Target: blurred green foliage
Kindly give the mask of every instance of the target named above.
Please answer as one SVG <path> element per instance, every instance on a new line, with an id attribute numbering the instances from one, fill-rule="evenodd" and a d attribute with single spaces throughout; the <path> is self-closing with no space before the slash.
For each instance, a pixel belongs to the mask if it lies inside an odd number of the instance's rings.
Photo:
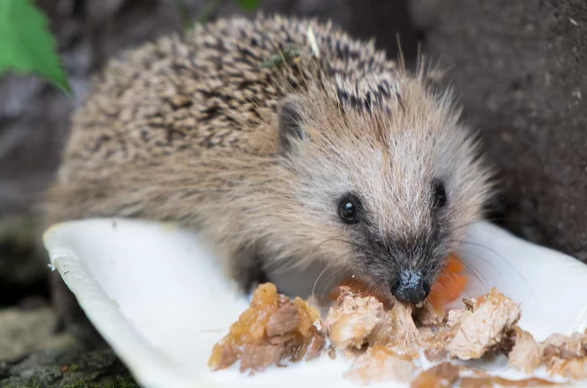
<path id="1" fill-rule="evenodd" d="M 66 78 L 65 72 L 56 49 L 57 45 L 55 40 L 48 28 L 48 20 L 42 11 L 36 7 L 33 0 L 0 0 L 0 36 L 2 40 L 0 46 L 0 76 L 9 71 L 13 71 L 28 74 L 35 74 L 49 81 L 69 95 L 71 90 Z M 210 0 L 197 19 L 197 22 L 205 21 L 216 8 L 222 4 L 223 0 Z M 257 9 L 260 4 L 260 0 L 233 0 L 243 9 L 249 11 Z M 184 26 L 189 27 L 192 23 L 188 18 L 184 0 L 176 0 Z"/>
<path id="2" fill-rule="evenodd" d="M 217 9 L 219 7 L 228 0 L 208 0 L 195 19 L 195 23 L 201 23 L 207 21 L 210 17 Z M 185 3 L 186 0 L 176 0 L 176 4 L 182 23 L 186 29 L 190 29 L 194 23 L 190 18 L 188 14 L 187 7 Z M 260 6 L 261 0 L 231 0 L 239 5 L 244 11 L 252 11 L 256 9 Z"/>
<path id="3" fill-rule="evenodd" d="M 71 91 L 56 50 L 56 42 L 49 30 L 46 16 L 37 8 L 32 0 L 0 0 L 0 76 L 7 71 L 12 71 L 35 74 L 51 82 L 69 95 Z"/>
<path id="4" fill-rule="evenodd" d="M 258 8 L 260 4 L 260 0 L 236 0 L 236 1 L 240 6 L 242 8 L 249 11 L 254 10 Z"/>

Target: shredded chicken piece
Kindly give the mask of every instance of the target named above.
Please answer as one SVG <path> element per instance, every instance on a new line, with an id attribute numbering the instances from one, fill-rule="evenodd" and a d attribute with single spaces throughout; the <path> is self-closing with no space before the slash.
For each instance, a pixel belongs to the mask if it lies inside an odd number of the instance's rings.
<path id="1" fill-rule="evenodd" d="M 564 351 L 562 352 L 562 356 L 566 358 L 571 357 L 587 357 L 587 334 L 583 333 L 574 333 L 568 336 L 563 346 Z"/>
<path id="2" fill-rule="evenodd" d="M 384 338 L 380 338 L 378 342 L 386 342 L 390 345 L 404 352 L 416 351 L 424 344 L 420 338 L 420 333 L 416 326 L 412 317 L 412 306 L 401 303 L 395 303 L 389 314 L 391 318 L 391 323 L 390 327 L 393 328 L 390 335 L 387 336 L 387 342 Z"/>
<path id="3" fill-rule="evenodd" d="M 557 375 L 568 378 L 577 379 L 587 379 L 587 334 L 583 333 L 574 333 L 569 336 L 558 334 L 554 334 L 549 337 L 540 344 L 542 355 L 542 361 L 552 375 Z"/>
<path id="4" fill-rule="evenodd" d="M 372 345 L 377 343 L 378 339 L 386 337 L 390 332 L 391 317 L 385 312 L 383 304 L 375 298 L 371 296 L 363 297 L 359 297 L 354 294 L 348 289 L 343 289 L 337 301 L 337 305 L 331 308 L 325 321 L 325 325 L 331 340 L 337 349 L 360 349 L 364 344 L 368 344 Z"/>
<path id="5" fill-rule="evenodd" d="M 447 341 L 450 339 L 450 331 L 445 327 L 439 327 L 437 328 L 430 328 L 420 329 L 420 337 L 424 346 L 424 355 L 430 362 L 439 362 L 447 359 L 448 355 L 446 348 Z"/>
<path id="6" fill-rule="evenodd" d="M 462 321 L 463 321 L 467 318 L 472 315 L 472 312 L 468 310 L 452 310 L 448 312 L 447 316 L 446 327 L 450 329 L 451 328 L 456 327 L 458 328 Z"/>
<path id="7" fill-rule="evenodd" d="M 419 329 L 421 342 L 424 348 L 424 355 L 430 362 L 437 362 L 446 360 L 448 356 L 447 345 L 456 334 L 460 326 L 461 321 L 472 314 L 469 310 L 450 310 L 441 323 L 436 325 L 420 327 Z"/>
<path id="8" fill-rule="evenodd" d="M 427 302 L 423 302 L 423 306 L 416 310 L 415 314 L 417 322 L 424 326 L 438 326 L 443 323 L 444 315 L 441 313 L 435 310 L 431 304 Z"/>
<path id="9" fill-rule="evenodd" d="M 465 308 L 464 310 L 450 310 L 439 325 L 419 327 L 420 337 L 424 346 L 424 355 L 430 362 L 436 362 L 446 360 L 448 356 L 447 345 L 455 336 L 460 327 L 460 323 L 473 313 Z M 471 302 L 465 301 L 465 305 L 474 310 L 478 306 Z"/>
<path id="10" fill-rule="evenodd" d="M 400 303 L 395 303 L 390 311 L 386 312 L 382 303 L 373 297 L 358 296 L 349 290 L 344 290 L 341 294 L 335 307 L 331 309 L 325 321 L 330 338 L 337 349 L 359 349 L 366 344 L 372 346 L 378 344 L 387 345 L 400 352 L 417 352 L 422 344 L 419 331 L 412 317 L 412 306 Z"/>
<path id="11" fill-rule="evenodd" d="M 356 359 L 350 370 L 345 373 L 344 377 L 350 380 L 363 384 L 368 384 L 371 382 L 380 382 L 392 380 L 402 382 L 411 382 L 417 369 L 411 357 L 407 355 L 400 355 L 388 348 L 382 345 L 376 345 L 371 347 Z"/>
<path id="12" fill-rule="evenodd" d="M 332 301 L 337 301 L 342 294 L 350 292 L 355 296 L 364 297 L 371 296 L 383 303 L 385 309 L 391 308 L 395 302 L 395 298 L 388 291 L 386 292 L 376 287 L 374 287 L 356 278 L 352 277 L 345 280 L 329 294 L 329 299 Z"/>
<path id="13" fill-rule="evenodd" d="M 521 317 L 520 306 L 493 288 L 479 303 L 475 301 L 468 301 L 467 309 L 471 313 L 459 315 L 452 322 L 457 332 L 446 347 L 451 356 L 464 360 L 475 359 L 479 358 L 496 346 L 503 340 L 507 338 L 508 334 Z M 451 317 L 449 313 L 449 322 Z"/>
<path id="14" fill-rule="evenodd" d="M 541 362 L 541 352 L 538 344 L 530 333 L 516 326 L 514 329 L 515 333 L 515 344 L 508 356 L 510 366 L 518 369 L 528 374 L 532 373 L 532 371 L 540 366 Z"/>

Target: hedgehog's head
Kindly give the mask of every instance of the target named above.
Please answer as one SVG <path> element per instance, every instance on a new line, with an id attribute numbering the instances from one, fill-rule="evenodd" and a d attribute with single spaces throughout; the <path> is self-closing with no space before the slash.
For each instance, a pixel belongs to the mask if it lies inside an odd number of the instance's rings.
<path id="1" fill-rule="evenodd" d="M 418 79 L 407 79 L 399 83 L 383 80 L 343 83 L 339 79 L 328 92 L 322 85 L 301 94 L 287 97 L 281 105 L 278 130 L 282 176 L 286 177 L 278 216 L 289 247 L 296 246 L 302 259 L 322 259 L 328 264 L 345 266 L 355 275 L 393 294 L 400 300 L 417 303 L 426 297 L 448 254 L 455 249 L 467 226 L 479 218 L 489 190 L 487 169 L 477 155 L 475 143 L 458 121 L 458 112 L 453 109 L 448 96 L 436 96 Z"/>

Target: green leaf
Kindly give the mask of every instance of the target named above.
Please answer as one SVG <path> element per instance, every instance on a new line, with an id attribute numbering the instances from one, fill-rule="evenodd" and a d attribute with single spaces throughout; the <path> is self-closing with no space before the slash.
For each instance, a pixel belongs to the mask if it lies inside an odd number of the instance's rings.
<path id="1" fill-rule="evenodd" d="M 0 0 L 0 75 L 4 72 L 10 70 L 25 73 L 32 73 L 42 77 L 52 82 L 69 95 L 71 90 L 68 84 L 56 50 L 56 43 L 48 28 L 48 22 L 46 16 L 38 9 L 31 0 Z"/>
<path id="2" fill-rule="evenodd" d="M 237 0 L 237 2 L 241 8 L 242 8 L 249 11 L 254 10 L 258 8 L 260 4 L 260 0 Z"/>
<path id="3" fill-rule="evenodd" d="M 183 27 L 187 30 L 187 29 L 192 28 L 191 27 L 193 23 L 189 16 L 189 14 L 187 6 L 184 0 L 175 0 L 176 9 L 177 11 Z"/>

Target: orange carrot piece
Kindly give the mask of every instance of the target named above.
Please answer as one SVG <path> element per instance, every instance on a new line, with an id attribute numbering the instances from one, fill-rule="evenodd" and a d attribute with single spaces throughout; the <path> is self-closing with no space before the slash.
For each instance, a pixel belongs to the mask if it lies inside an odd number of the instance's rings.
<path id="1" fill-rule="evenodd" d="M 452 254 L 447 257 L 447 262 L 445 267 L 438 276 L 434 284 L 432 285 L 430 294 L 427 300 L 437 311 L 442 311 L 446 305 L 458 299 L 469 281 L 465 273 L 465 268 L 459 257 L 454 254 Z"/>

